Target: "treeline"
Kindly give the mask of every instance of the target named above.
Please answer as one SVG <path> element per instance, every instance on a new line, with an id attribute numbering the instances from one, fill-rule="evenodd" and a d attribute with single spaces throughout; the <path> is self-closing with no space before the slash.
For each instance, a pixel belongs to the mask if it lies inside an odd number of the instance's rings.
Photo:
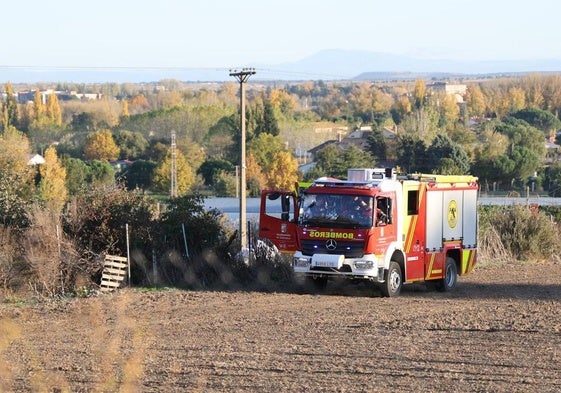
<path id="1" fill-rule="evenodd" d="M 247 171 L 249 195 L 256 195 L 261 189 L 290 187 L 296 180 L 321 176 L 344 176 L 349 162 L 360 166 L 393 165 L 407 172 L 468 173 L 478 176 L 486 189 L 524 189 L 529 183 L 536 189 L 558 196 L 561 185 L 561 171 L 558 163 L 559 153 L 555 147 L 546 149 L 546 141 L 555 142 L 561 124 L 558 117 L 561 101 L 561 76 L 532 74 L 524 77 L 467 82 L 467 93 L 461 98 L 435 89 L 424 81 L 383 83 L 313 82 L 288 83 L 284 85 L 249 83 L 247 98 Z M 43 153 L 52 145 L 66 173 L 65 185 L 71 196 L 86 186 L 111 183 L 115 175 L 130 189 L 138 188 L 155 193 L 168 193 L 170 189 L 171 133 L 176 133 L 179 194 L 201 191 L 220 196 L 236 194 L 235 168 L 239 163 L 239 104 L 237 84 L 229 83 L 199 86 L 169 80 L 152 85 L 109 84 L 92 86 L 76 85 L 39 86 L 34 88 L 51 88 L 53 94 L 41 95 L 38 89 L 33 102 L 17 103 L 14 89 L 9 83 L 5 85 L 0 130 L 15 129 L 28 139 L 30 151 Z M 366 148 L 329 144 L 312 158 L 305 152 L 324 142 L 342 137 L 361 125 L 372 128 Z M 100 93 L 101 100 L 57 100 L 56 90 Z M 306 174 L 298 172 L 298 165 L 314 158 L 315 168 Z M 120 160 L 120 165 L 108 165 Z"/>

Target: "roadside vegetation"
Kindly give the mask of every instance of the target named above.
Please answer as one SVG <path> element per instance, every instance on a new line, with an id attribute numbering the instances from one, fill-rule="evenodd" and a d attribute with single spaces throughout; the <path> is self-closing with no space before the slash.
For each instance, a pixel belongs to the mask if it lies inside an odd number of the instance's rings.
<path id="1" fill-rule="evenodd" d="M 125 255 L 129 238 L 133 284 L 149 286 L 170 285 L 194 288 L 252 286 L 266 288 L 291 279 L 290 268 L 282 257 L 270 254 L 267 247 L 255 247 L 249 266 L 239 259 L 237 234 L 220 212 L 203 208 L 204 196 L 235 196 L 240 147 L 237 83 L 196 84 L 167 80 L 152 84 L 51 85 L 17 86 L 5 83 L 0 104 L 0 289 L 5 293 L 20 292 L 41 296 L 76 295 L 96 287 L 105 254 Z M 277 189 L 291 187 L 297 181 L 324 176 L 345 177 L 348 167 L 397 166 L 401 171 L 449 174 L 471 174 L 479 177 L 482 193 L 511 192 L 559 196 L 561 188 L 560 152 L 555 145 L 561 125 L 558 115 L 561 108 L 561 75 L 530 74 L 521 77 L 464 81 L 468 89 L 462 100 L 434 89 L 423 80 L 396 82 L 339 82 L 249 83 L 247 102 L 247 170 L 248 196 L 256 196 L 264 188 Z M 480 207 L 480 253 L 482 261 L 530 260 L 547 259 L 559 255 L 559 211 L 553 207 Z M 334 143 L 363 126 L 371 130 L 365 144 Z M 172 155 L 177 169 L 177 197 L 170 198 Z M 98 100 L 78 99 L 71 92 L 96 93 Z M 24 91 L 33 93 L 26 103 L 16 99 Z M 303 173 L 298 167 L 313 160 L 314 165 Z M 32 155 L 38 154 L 45 162 L 31 163 Z M 171 134 L 176 134 L 176 150 L 171 149 Z"/>

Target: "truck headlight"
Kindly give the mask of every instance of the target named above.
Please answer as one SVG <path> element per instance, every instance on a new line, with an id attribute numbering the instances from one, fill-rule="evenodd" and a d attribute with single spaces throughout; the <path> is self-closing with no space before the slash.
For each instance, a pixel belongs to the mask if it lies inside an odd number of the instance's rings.
<path id="1" fill-rule="evenodd" d="M 358 261 L 354 262 L 354 266 L 356 269 L 363 270 L 368 270 L 373 268 L 374 266 L 374 262 L 372 261 L 368 261 Z"/>
<path id="2" fill-rule="evenodd" d="M 304 268 L 308 267 L 310 263 L 310 259 L 309 258 L 301 257 L 295 257 L 293 260 L 293 265 L 296 267 L 300 267 Z"/>

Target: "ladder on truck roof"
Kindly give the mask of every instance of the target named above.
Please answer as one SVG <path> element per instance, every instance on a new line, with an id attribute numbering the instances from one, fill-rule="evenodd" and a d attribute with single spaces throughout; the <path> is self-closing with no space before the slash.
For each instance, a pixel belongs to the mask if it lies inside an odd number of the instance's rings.
<path id="1" fill-rule="evenodd" d="M 415 180 L 424 182 L 439 183 L 475 183 L 479 180 L 477 177 L 470 175 L 446 175 L 424 174 L 413 174 L 408 176 L 408 180 Z"/>

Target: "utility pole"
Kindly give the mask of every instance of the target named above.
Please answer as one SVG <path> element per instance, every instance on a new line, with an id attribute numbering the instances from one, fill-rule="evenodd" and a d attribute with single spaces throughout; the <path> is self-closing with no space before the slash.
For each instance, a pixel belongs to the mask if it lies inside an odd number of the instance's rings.
<path id="1" fill-rule="evenodd" d="M 177 179 L 176 146 L 176 132 L 172 129 L 171 136 L 171 178 L 170 197 L 173 198 L 177 197 Z"/>
<path id="2" fill-rule="evenodd" d="M 241 254 L 247 262 L 246 255 L 248 256 L 247 226 L 246 205 L 246 145 L 245 112 L 245 84 L 249 77 L 257 72 L 252 68 L 244 68 L 240 70 L 231 70 L 229 75 L 235 77 L 240 84 L 240 119 L 241 141 L 240 164 L 239 173 L 240 171 L 239 194 L 239 208 L 240 212 L 239 223 L 240 249 Z"/>

